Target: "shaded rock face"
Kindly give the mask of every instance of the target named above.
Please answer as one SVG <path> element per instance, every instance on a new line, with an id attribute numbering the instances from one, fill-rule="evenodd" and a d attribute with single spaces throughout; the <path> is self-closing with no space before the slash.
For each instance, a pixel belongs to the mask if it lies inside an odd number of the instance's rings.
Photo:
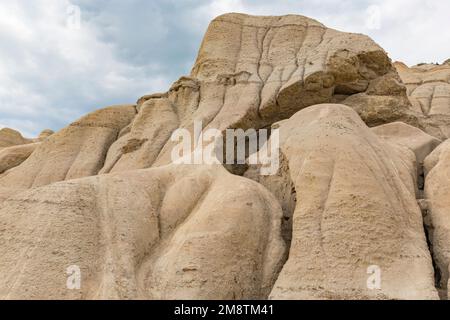
<path id="1" fill-rule="evenodd" d="M 88 114 L 57 133 L 45 130 L 34 140 L 20 140 L 20 134 L 0 130 L 0 299 L 30 298 L 75 299 L 436 299 L 448 281 L 447 242 L 445 214 L 448 210 L 445 174 L 445 140 L 448 132 L 445 96 L 435 93 L 424 103 L 426 85 L 445 85 L 446 66 L 394 67 L 384 50 L 366 36 L 336 31 L 304 16 L 261 17 L 228 13 L 213 20 L 207 31 L 190 75 L 181 77 L 166 92 L 149 94 L 139 98 L 136 104 L 109 107 Z M 201 122 L 203 130 L 256 129 L 279 130 L 280 167 L 275 175 L 261 176 L 258 165 L 246 164 L 231 173 L 221 165 L 181 165 L 173 163 L 171 154 L 177 143 L 170 138 L 177 129 L 185 129 L 194 136 L 194 122 Z M 67 268 L 75 266 L 82 273 L 80 290 L 68 290 Z M 427 233 L 424 223 L 417 199 L 422 205 Z M 428 174 L 424 188 L 422 174 Z M 274 134 L 268 144 L 277 142 Z"/>

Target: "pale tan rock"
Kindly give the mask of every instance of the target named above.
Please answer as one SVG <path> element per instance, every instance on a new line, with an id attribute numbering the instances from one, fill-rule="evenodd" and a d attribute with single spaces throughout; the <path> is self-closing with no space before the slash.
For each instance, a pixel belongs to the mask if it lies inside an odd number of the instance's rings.
<path id="1" fill-rule="evenodd" d="M 291 118 L 276 125 L 280 130 L 280 150 L 287 163 L 281 166 L 285 170 L 277 175 L 288 175 L 295 189 L 296 204 L 292 217 L 292 240 L 288 259 L 279 276 L 271 294 L 271 299 L 434 299 L 438 297 L 435 289 L 433 268 L 424 233 L 421 213 L 415 198 L 415 158 L 413 152 L 404 147 L 386 142 L 372 133 L 351 108 L 341 105 L 318 105 L 300 111 Z M 381 272 L 381 285 L 379 289 L 370 290 L 367 284 L 370 266 L 377 266 Z M 270 189 L 272 184 L 280 179 L 275 176 L 269 176 L 258 181 Z M 290 188 L 283 193 L 291 193 Z"/>
<path id="2" fill-rule="evenodd" d="M 29 188 L 41 186 L 55 182 L 93 175 L 97 174 L 103 165 L 105 157 L 110 145 L 115 141 L 120 130 L 131 122 L 136 113 L 133 105 L 106 108 L 92 113 L 76 121 L 57 133 L 51 136 L 40 145 L 36 149 L 28 159 L 18 166 L 0 176 L 0 201 L 19 191 Z"/>
<path id="3" fill-rule="evenodd" d="M 38 139 L 40 141 L 42 141 L 46 139 L 55 133 L 53 130 L 49 129 L 46 129 L 44 130 L 39 134 Z"/>
<path id="4" fill-rule="evenodd" d="M 417 174 L 414 179 L 417 186 L 416 195 L 419 199 L 423 197 L 424 179 L 424 161 L 426 157 L 432 153 L 434 149 L 440 145 L 442 141 L 428 134 L 417 128 L 402 122 L 395 122 L 372 128 L 372 131 L 379 136 L 390 143 L 405 147 L 414 152 L 415 156 L 415 164 L 417 168 Z"/>
<path id="5" fill-rule="evenodd" d="M 396 72 L 392 71 L 387 74 L 372 81 L 365 92 L 352 95 L 335 102 L 340 102 L 353 108 L 360 116 L 365 123 L 370 126 L 376 126 L 391 122 L 398 121 L 415 122 L 417 116 L 411 110 L 410 102 L 407 96 L 405 86 Z"/>
<path id="6" fill-rule="evenodd" d="M 419 73 L 424 97 L 430 93 L 427 86 L 440 87 L 446 80 L 446 66 L 425 65 L 396 71 L 385 51 L 367 36 L 336 31 L 304 16 L 261 17 L 228 13 L 213 20 L 207 31 L 190 75 L 181 77 L 166 92 L 146 95 L 132 105 L 112 107 L 93 112 L 56 133 L 45 131 L 35 141 L 42 141 L 24 162 L 25 153 L 13 161 L 0 144 L 0 164 L 6 171 L 0 175 L 0 299 L 250 299 L 279 298 L 362 299 L 437 299 L 429 248 L 426 242 L 422 216 L 416 199 L 417 171 L 423 159 L 439 141 L 408 125 L 396 123 L 370 129 L 361 121 L 372 127 L 400 120 L 439 138 L 450 137 L 444 98 L 435 95 L 425 113 L 414 101 L 421 100 L 411 90 Z M 169 139 L 175 130 L 185 128 L 193 135 L 195 121 L 201 121 L 204 129 L 255 128 L 279 127 L 281 131 L 281 166 L 277 175 L 262 177 L 253 166 L 244 175 L 260 183 L 230 174 L 221 166 L 171 164 L 171 152 L 176 144 Z M 81 290 L 67 290 L 68 270 L 71 265 L 81 267 Z M 370 290 L 367 285 L 369 267 L 375 265 L 381 269 L 381 289 Z M 441 144 L 425 161 L 425 168 L 436 166 L 445 148 Z M 418 202 L 427 215 L 428 198 Z M 336 105 L 311 105 L 340 101 L 350 106 Z M 429 199 L 437 203 L 443 201 L 444 193 L 438 198 Z M 444 245 L 435 250 L 446 251 Z"/>
<path id="7" fill-rule="evenodd" d="M 340 102 L 351 107 L 356 111 L 365 123 L 369 126 L 377 126 L 388 123 L 393 122 L 401 121 L 409 123 L 418 123 L 417 117 L 410 109 L 410 102 L 406 96 L 395 96 L 369 95 L 364 93 L 353 95 Z"/>
<path id="8" fill-rule="evenodd" d="M 169 139 L 173 131 L 178 128 L 178 117 L 173 108 L 172 102 L 165 98 L 153 98 L 140 105 L 139 112 L 132 122 L 129 127 L 128 132 L 122 134 L 118 140 L 114 142 L 109 150 L 103 167 L 99 173 L 119 172 L 132 169 L 147 168 L 152 166 L 164 145 Z"/>
<path id="9" fill-rule="evenodd" d="M 410 121 L 410 124 L 419 128 L 431 135 L 432 135 L 441 140 L 447 140 L 450 136 L 450 115 L 432 115 L 430 116 L 419 117 Z"/>
<path id="10" fill-rule="evenodd" d="M 413 106 L 420 109 L 423 113 L 428 115 L 439 114 L 443 114 L 450 115 L 450 83 L 431 82 L 433 83 L 426 83 L 418 87 L 411 94 L 411 99 L 413 102 Z"/>
<path id="11" fill-rule="evenodd" d="M 442 152 L 447 149 L 450 145 L 450 139 L 446 140 L 437 147 L 432 153 L 428 155 L 424 162 L 425 175 L 429 175 L 428 174 L 438 163 Z"/>
<path id="12" fill-rule="evenodd" d="M 176 143 L 169 141 L 171 133 L 178 128 L 188 128 L 192 134 L 194 121 L 202 121 L 204 128 L 214 128 L 222 131 L 228 128 L 261 128 L 288 117 L 304 107 L 318 103 L 332 101 L 341 96 L 347 97 L 367 91 L 370 95 L 383 94 L 394 94 L 393 103 L 397 103 L 405 92 L 385 51 L 365 35 L 340 32 L 328 28 L 316 21 L 302 16 L 262 17 L 239 14 L 226 14 L 215 19 L 209 26 L 190 76 L 182 77 L 174 83 L 168 92 L 146 95 L 137 101 L 138 113 L 132 122 L 121 129 L 117 139 L 108 150 L 106 159 L 100 173 L 114 172 L 165 165 L 171 162 L 170 153 Z M 381 124 L 390 121 L 393 117 L 377 115 L 381 120 L 375 124 Z"/>
<path id="13" fill-rule="evenodd" d="M 136 103 L 138 111 L 142 105 L 143 104 L 147 101 L 151 99 L 166 98 L 167 98 L 167 93 L 156 93 L 152 94 L 146 95 L 138 99 L 139 100 Z"/>
<path id="14" fill-rule="evenodd" d="M 18 131 L 12 129 L 6 128 L 2 128 L 4 129 L 0 129 L 0 149 L 3 148 L 18 145 L 29 143 L 30 143 L 30 140 L 23 137 Z"/>
<path id="15" fill-rule="evenodd" d="M 138 114 L 132 124 L 123 133 L 110 149 L 102 173 L 115 172 L 164 165 L 171 162 L 170 153 L 176 143 L 167 140 L 176 128 L 187 128 L 193 136 L 193 121 L 202 121 L 203 128 L 213 128 L 222 131 L 228 128 L 263 128 L 279 120 L 289 117 L 302 108 L 319 103 L 333 101 L 336 97 L 347 96 L 367 91 L 397 95 L 397 102 L 402 96 L 408 105 L 404 89 L 385 51 L 367 36 L 341 32 L 328 28 L 316 21 L 302 16 L 291 15 L 279 17 L 265 17 L 240 14 L 226 14 L 213 20 L 206 33 L 190 76 L 184 76 L 174 83 L 168 92 L 144 96 L 138 100 Z M 389 79 L 390 86 L 382 85 Z"/>
<path id="16" fill-rule="evenodd" d="M 445 139 L 450 137 L 450 65 L 445 63 L 441 65 L 429 64 L 424 64 L 416 66 L 410 68 L 402 63 L 396 61 L 395 66 L 403 82 L 407 88 L 407 93 L 412 105 L 412 110 L 421 115 L 418 126 L 434 136 Z"/>
<path id="17" fill-rule="evenodd" d="M 399 144 L 405 146 L 414 152 L 419 165 L 423 165 L 425 159 L 442 141 L 428 134 L 417 128 L 402 122 L 395 122 L 372 128 L 371 130 L 380 137 L 392 143 Z"/>
<path id="18" fill-rule="evenodd" d="M 17 166 L 27 159 L 41 143 L 28 143 L 30 144 L 19 145 L 0 149 L 0 174 L 8 170 Z"/>
<path id="19" fill-rule="evenodd" d="M 282 263 L 285 252 L 280 233 L 281 210 L 275 198 L 260 185 L 247 179 L 231 175 L 221 166 L 170 166 L 99 176 L 57 183 L 15 195 L 3 203 L 0 212 L 0 299 L 252 299 L 261 299 L 267 297 Z M 81 290 L 67 290 L 67 268 L 75 265 L 81 269 Z"/>
<path id="20" fill-rule="evenodd" d="M 450 248 L 450 140 L 447 140 L 436 149 L 425 161 L 425 165 L 427 173 L 425 187 L 425 195 L 427 200 L 429 221 L 428 231 L 432 250 L 438 273 L 439 287 L 443 292 L 443 298 L 447 299 L 449 296 Z"/>

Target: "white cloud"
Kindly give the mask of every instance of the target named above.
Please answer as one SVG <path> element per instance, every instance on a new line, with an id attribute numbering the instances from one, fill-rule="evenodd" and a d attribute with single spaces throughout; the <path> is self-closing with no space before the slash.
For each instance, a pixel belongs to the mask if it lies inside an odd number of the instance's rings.
<path id="1" fill-rule="evenodd" d="M 386 49 L 395 60 L 401 60 L 409 64 L 416 64 L 422 62 L 442 62 L 450 57 L 450 21 L 449 17 L 450 11 L 450 1 L 444 0 L 423 1 L 423 0 L 384 0 L 376 2 L 380 9 L 382 18 L 380 30 L 360 30 L 367 33 L 380 43 L 380 45 Z"/>
<path id="2" fill-rule="evenodd" d="M 133 103 L 139 95 L 167 87 L 168 82 L 163 75 L 156 76 L 146 73 L 143 68 L 125 63 L 116 57 L 114 45 L 99 40 L 97 26 L 82 21 L 80 31 L 67 27 L 67 8 L 72 4 L 68 1 L 41 0 L 30 5 L 28 1 L 0 2 L 0 37 L 4 39 L 0 45 L 0 123 L 20 130 L 26 135 L 35 135 L 46 127 L 59 127 L 72 121 L 88 111 L 113 103 Z"/>

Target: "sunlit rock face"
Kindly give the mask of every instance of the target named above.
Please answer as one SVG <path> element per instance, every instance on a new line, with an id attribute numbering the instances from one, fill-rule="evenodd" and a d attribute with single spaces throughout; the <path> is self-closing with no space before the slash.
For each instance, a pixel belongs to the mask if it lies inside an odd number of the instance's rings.
<path id="1" fill-rule="evenodd" d="M 412 106 L 411 108 L 415 113 L 419 114 L 419 126 L 423 129 L 437 137 L 444 139 L 450 138 L 450 64 L 447 62 L 441 65 L 431 64 L 421 64 L 413 67 L 409 67 L 402 63 L 396 62 L 395 66 L 402 80 L 407 88 L 407 93 Z"/>
<path id="2" fill-rule="evenodd" d="M 392 63 L 385 51 L 367 36 L 333 30 L 310 18 L 294 15 L 276 17 L 227 14 L 213 20 L 207 30 L 191 73 L 181 77 L 165 92 L 148 94 L 138 99 L 136 104 L 107 107 L 88 114 L 56 133 L 46 129 L 35 139 L 26 139 L 13 130 L 0 130 L 0 299 L 437 299 L 448 279 L 448 271 L 445 215 L 448 182 L 445 178 L 445 149 L 441 143 L 449 136 L 447 99 L 448 65 L 408 67 Z M 267 175 L 261 175 L 261 165 L 250 163 L 251 152 L 246 150 L 247 161 L 233 167 L 217 163 L 178 164 L 173 162 L 173 150 L 179 144 L 172 136 L 181 129 L 193 138 L 188 144 L 203 147 L 195 123 L 200 123 L 200 134 L 214 128 L 220 134 L 229 129 L 269 130 L 268 144 L 278 146 L 277 170 Z M 81 278 L 78 290 L 68 290 L 71 284 L 75 274 Z M 253 155 L 261 155 L 264 147 L 261 143 Z"/>

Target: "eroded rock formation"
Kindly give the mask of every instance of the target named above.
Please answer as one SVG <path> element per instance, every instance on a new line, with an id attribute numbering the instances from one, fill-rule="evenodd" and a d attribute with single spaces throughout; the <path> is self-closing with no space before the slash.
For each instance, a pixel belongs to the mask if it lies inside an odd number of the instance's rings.
<path id="1" fill-rule="evenodd" d="M 0 201 L 20 191 L 33 187 L 38 187 L 55 182 L 98 174 L 103 164 L 105 156 L 110 146 L 117 138 L 120 131 L 131 122 L 136 113 L 134 105 L 120 106 L 106 108 L 92 113 L 76 121 L 62 130 L 44 140 L 29 157 L 19 166 L 12 169 L 0 176 Z"/>
<path id="2" fill-rule="evenodd" d="M 431 154 L 425 159 L 425 166 L 427 174 L 425 188 L 425 194 L 427 201 L 427 224 L 432 250 L 437 268 L 437 287 L 442 290 L 441 293 L 444 298 L 449 298 L 448 285 L 450 269 L 450 140 L 448 140 L 442 144 Z"/>
<path id="3" fill-rule="evenodd" d="M 26 160 L 33 152 L 40 143 L 29 143 L 21 145 L 15 146 L 0 149 L 0 174 L 1 174 L 8 170 L 17 166 Z"/>
<path id="4" fill-rule="evenodd" d="M 18 131 L 12 129 L 6 128 L 4 128 L 0 130 L 0 149 L 3 148 L 8 147 L 25 144 L 30 142 L 30 141 L 22 136 Z"/>
<path id="5" fill-rule="evenodd" d="M 336 31 L 304 16 L 261 17 L 228 13 L 213 20 L 207 31 L 191 74 L 180 78 L 165 92 L 143 96 L 133 105 L 113 106 L 93 112 L 54 134 L 46 129 L 37 140 L 26 140 L 13 131 L 0 132 L 0 299 L 27 298 L 104 299 L 298 299 L 436 299 L 448 281 L 448 252 L 450 248 L 446 218 L 449 209 L 446 174 L 446 148 L 450 125 L 445 85 L 449 84 L 447 64 L 409 68 L 398 63 L 394 66 L 384 50 L 367 36 Z M 171 153 L 178 142 L 170 138 L 177 129 L 186 129 L 194 138 L 193 145 L 203 145 L 194 134 L 197 121 L 203 130 L 256 129 L 280 130 L 279 169 L 274 175 L 262 176 L 258 165 L 241 165 L 238 169 L 216 164 L 179 165 L 173 163 Z M 82 276 L 80 290 L 68 290 L 66 269 L 72 266 L 79 267 Z M 368 270 L 380 270 L 380 283 L 370 286 Z M 274 134 L 268 144 L 277 142 Z M 423 172 L 429 173 L 424 185 Z M 426 232 L 420 208 L 425 216 Z"/>
<path id="6" fill-rule="evenodd" d="M 0 131 L 0 178 L 2 173 L 19 165 L 25 161 L 34 151 L 41 142 L 45 140 L 53 134 L 53 131 L 46 129 L 35 139 L 26 139 L 18 132 L 12 129 L 5 128 Z"/>
<path id="7" fill-rule="evenodd" d="M 275 125 L 280 128 L 280 150 L 287 163 L 282 167 L 288 169 L 281 174 L 290 176 L 296 192 L 297 204 L 292 215 L 292 240 L 288 260 L 284 266 L 271 294 L 272 299 L 360 299 L 377 298 L 400 299 L 423 299 L 436 298 L 432 264 L 425 237 L 420 209 L 416 202 L 416 160 L 413 152 L 397 144 L 386 143 L 372 132 L 351 108 L 343 105 L 318 105 L 298 112 L 291 118 Z M 383 279 L 379 290 L 370 290 L 367 286 L 367 270 L 372 264 L 382 269 Z M 270 176 L 259 180 L 270 189 L 274 179 Z M 285 195 L 292 190 L 283 190 Z"/>
<path id="8" fill-rule="evenodd" d="M 222 166 L 169 166 L 68 181 L 30 190 L 5 200 L 0 211 L 0 297 L 10 299 L 22 298 L 119 299 L 145 298 L 158 299 L 260 299 L 268 296 L 282 263 L 285 249 L 280 234 L 281 210 L 277 201 L 264 187 L 247 179 L 231 175 Z M 65 269 L 76 264 L 83 274 L 82 290 L 67 290 Z"/>

